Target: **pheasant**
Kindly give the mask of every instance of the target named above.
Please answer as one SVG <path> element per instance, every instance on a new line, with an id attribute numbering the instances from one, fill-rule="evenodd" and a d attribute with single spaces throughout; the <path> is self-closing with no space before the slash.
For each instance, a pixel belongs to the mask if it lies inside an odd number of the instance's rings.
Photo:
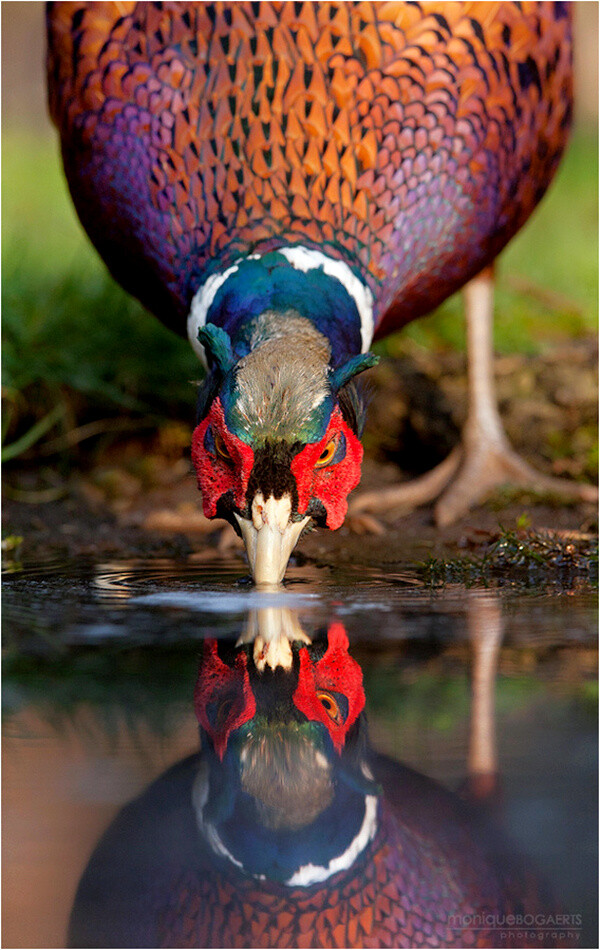
<path id="1" fill-rule="evenodd" d="M 539 937 L 506 928 L 507 915 L 541 914 L 545 899 L 532 873 L 509 855 L 506 844 L 473 808 L 427 778 L 370 750 L 367 739 L 361 667 L 350 654 L 347 635 L 340 622 L 332 622 L 324 637 L 312 639 L 282 618 L 289 631 L 262 641 L 243 636 L 241 645 L 206 640 L 194 695 L 203 749 L 169 770 L 121 812 L 98 845 L 80 882 L 71 918 L 69 945 L 79 947 L 272 947 L 523 946 L 528 936 L 539 946 Z"/>
<path id="2" fill-rule="evenodd" d="M 188 338 L 209 371 L 200 390 L 192 456 L 207 518 L 222 517 L 243 537 L 255 581 L 280 582 L 297 539 L 312 524 L 338 529 L 348 511 L 348 495 L 361 479 L 363 409 L 355 377 L 376 363 L 370 344 L 429 311 L 464 284 L 469 368 L 469 410 L 461 447 L 422 480 L 357 500 L 355 510 L 438 499 L 437 522 L 446 524 L 486 497 L 496 484 L 510 480 L 574 497 L 595 499 L 596 489 L 537 474 L 511 450 L 503 431 L 493 393 L 491 333 L 494 259 L 539 203 L 557 167 L 567 138 L 572 112 L 569 3 L 277 2 L 229 3 L 58 2 L 48 4 L 48 71 L 50 111 L 60 133 L 65 173 L 80 220 L 114 277 L 167 325 Z"/>

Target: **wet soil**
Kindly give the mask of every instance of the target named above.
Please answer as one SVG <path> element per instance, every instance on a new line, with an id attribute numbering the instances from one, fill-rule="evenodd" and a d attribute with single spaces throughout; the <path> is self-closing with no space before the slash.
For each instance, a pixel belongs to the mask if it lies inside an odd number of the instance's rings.
<path id="1" fill-rule="evenodd" d="M 164 428 L 153 437 L 135 434 L 104 449 L 91 446 L 72 463 L 42 466 L 35 460 L 4 467 L 3 554 L 8 561 L 36 562 L 54 558 L 88 556 L 182 558 L 192 563 L 239 555 L 243 570 L 242 544 L 229 527 L 204 519 L 191 465 L 181 449 L 181 426 L 172 440 Z M 325 563 L 385 565 L 487 555 L 504 532 L 541 533 L 567 550 L 566 557 L 587 556 L 597 532 L 597 506 L 583 503 L 567 505 L 552 498 L 500 492 L 456 524 L 441 530 L 434 525 L 431 506 L 410 513 L 389 509 L 370 524 L 350 520 L 338 531 L 313 530 L 300 541 L 295 558 Z M 590 339 L 556 347 L 533 359 L 526 356 L 499 357 L 495 367 L 500 408 L 507 432 L 515 448 L 542 472 L 593 482 L 597 479 L 597 341 Z M 399 357 L 382 361 L 369 380 L 367 427 L 364 434 L 365 456 L 361 489 L 369 490 L 417 475 L 441 461 L 457 441 L 466 406 L 465 359 L 457 353 L 433 354 L 409 344 Z"/>

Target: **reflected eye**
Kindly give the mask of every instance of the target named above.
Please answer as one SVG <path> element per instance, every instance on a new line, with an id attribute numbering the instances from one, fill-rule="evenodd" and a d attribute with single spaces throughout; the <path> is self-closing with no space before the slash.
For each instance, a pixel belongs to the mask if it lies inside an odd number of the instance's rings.
<path id="1" fill-rule="evenodd" d="M 331 693 L 323 691 L 317 692 L 317 697 L 330 718 L 337 724 L 340 724 L 342 720 L 342 716 L 339 704 Z"/>
<path id="2" fill-rule="evenodd" d="M 234 700 L 230 698 L 224 701 L 219 707 L 217 712 L 216 719 L 217 728 L 222 728 L 226 722 L 230 714 L 234 704 Z"/>
<path id="3" fill-rule="evenodd" d="M 206 709 L 206 715 L 212 729 L 219 731 L 225 726 L 234 706 L 236 699 L 235 695 L 230 694 L 225 696 L 225 698 L 216 700 L 208 703 Z"/>

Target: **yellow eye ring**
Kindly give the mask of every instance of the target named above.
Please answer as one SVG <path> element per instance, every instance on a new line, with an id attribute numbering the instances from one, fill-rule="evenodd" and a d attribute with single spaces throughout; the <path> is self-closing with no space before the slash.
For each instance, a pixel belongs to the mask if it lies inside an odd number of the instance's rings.
<path id="1" fill-rule="evenodd" d="M 214 429 L 213 434 L 216 455 L 222 460 L 226 462 L 231 462 L 231 458 L 222 435 L 218 430 Z"/>
<path id="2" fill-rule="evenodd" d="M 330 719 L 338 725 L 341 720 L 341 710 L 336 700 L 329 692 L 323 691 L 317 692 L 317 697 Z"/>
<path id="3" fill-rule="evenodd" d="M 323 451 L 315 463 L 315 467 L 320 468 L 328 465 L 332 460 L 336 451 L 338 442 L 337 438 L 333 438 L 328 442 Z"/>

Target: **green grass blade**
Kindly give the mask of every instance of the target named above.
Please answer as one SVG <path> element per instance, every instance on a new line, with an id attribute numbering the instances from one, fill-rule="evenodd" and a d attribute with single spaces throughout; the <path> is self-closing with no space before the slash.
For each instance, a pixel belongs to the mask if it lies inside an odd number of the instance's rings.
<path id="1" fill-rule="evenodd" d="M 64 416 L 65 408 L 63 404 L 58 404 L 45 416 L 35 424 L 25 433 L 18 439 L 9 445 L 2 448 L 1 458 L 2 462 L 15 458 L 29 449 Z"/>

